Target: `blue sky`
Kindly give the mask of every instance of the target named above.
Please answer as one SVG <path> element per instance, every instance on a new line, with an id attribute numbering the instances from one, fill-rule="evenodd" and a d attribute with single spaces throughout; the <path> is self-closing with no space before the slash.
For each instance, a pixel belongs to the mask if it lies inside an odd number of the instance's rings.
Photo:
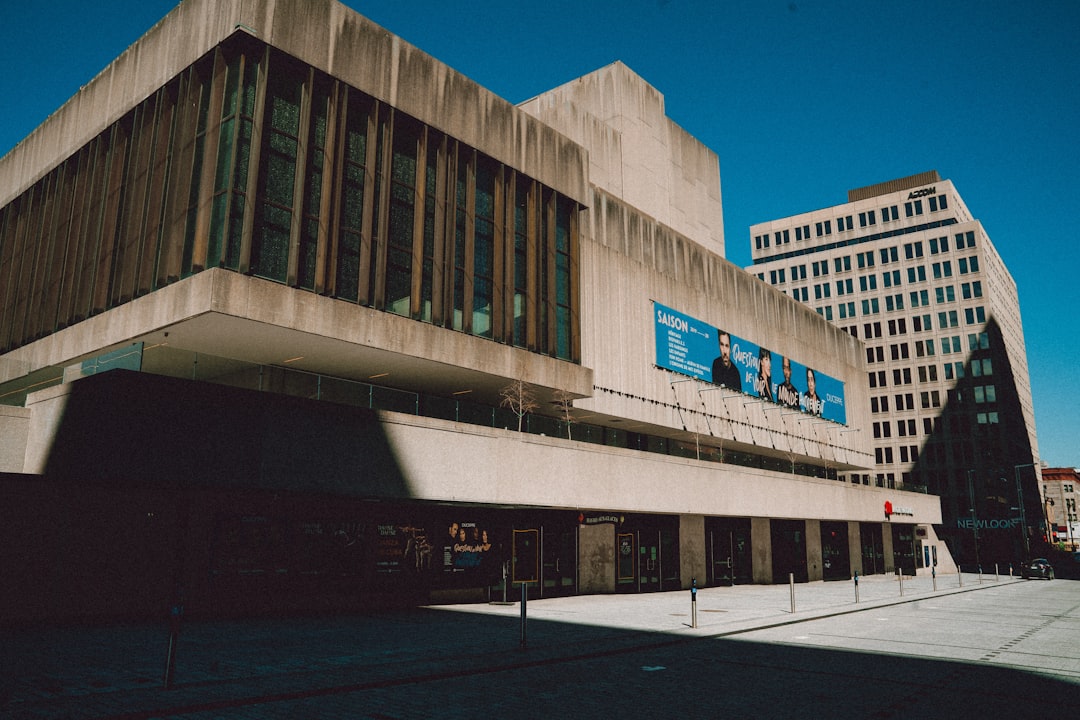
<path id="1" fill-rule="evenodd" d="M 1018 283 L 1041 457 L 1052 466 L 1080 466 L 1080 367 L 1080 295 L 1075 278 L 1080 271 L 1080 102 L 1079 1 L 966 0 L 883 2 L 860 0 L 554 0 L 544 3 L 351 1 L 346 4 L 515 104 L 619 59 L 665 95 L 668 116 L 719 154 L 728 259 L 743 267 L 749 264 L 749 225 L 845 202 L 848 189 L 931 170 L 952 181 L 974 215 L 980 219 Z M 140 0 L 136 2 L 55 0 L 48 4 L 0 1 L 0 98 L 0 154 L 6 152 L 177 4 L 174 0 Z"/>

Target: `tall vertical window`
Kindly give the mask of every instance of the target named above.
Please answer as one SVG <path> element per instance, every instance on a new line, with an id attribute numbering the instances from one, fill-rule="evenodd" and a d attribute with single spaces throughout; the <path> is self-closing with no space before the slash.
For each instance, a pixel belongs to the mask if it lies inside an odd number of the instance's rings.
<path id="1" fill-rule="evenodd" d="M 467 237 L 469 232 L 470 188 L 469 178 L 472 159 L 472 152 L 460 147 L 457 154 L 457 170 L 456 177 L 453 268 L 453 306 L 452 327 L 456 330 L 464 330 L 466 266 L 467 256 Z"/>
<path id="2" fill-rule="evenodd" d="M 340 211 L 335 277 L 335 296 L 355 302 L 359 300 L 359 281 L 365 199 L 368 145 L 368 130 L 371 107 L 359 92 L 348 92 L 342 157 Z"/>
<path id="3" fill-rule="evenodd" d="M 439 168 L 439 159 L 442 154 L 443 138 L 440 134 L 428 129 L 427 150 L 425 156 L 426 170 L 424 176 L 424 214 L 422 251 L 423 255 L 420 290 L 420 319 L 426 322 L 432 322 L 435 286 L 436 265 L 441 266 L 436 260 L 436 241 L 437 203 Z"/>
<path id="4" fill-rule="evenodd" d="M 514 280 L 512 340 L 513 344 L 524 348 L 527 344 L 527 310 L 529 265 L 528 238 L 529 233 L 531 182 L 520 176 L 516 182 L 514 208 L 514 259 L 513 276 Z"/>
<path id="5" fill-rule="evenodd" d="M 263 140 L 261 148 L 250 270 L 255 275 L 282 282 L 287 278 L 291 232 L 294 211 L 303 85 L 301 73 L 283 64 L 277 64 L 270 76 L 268 83 L 263 120 Z"/>
<path id="6" fill-rule="evenodd" d="M 217 154 L 217 166 L 207 250 L 205 261 L 206 267 L 222 266 L 234 269 L 239 268 L 244 214 L 246 209 L 248 176 L 255 107 L 255 96 L 258 67 L 254 50 L 244 53 L 238 53 L 228 61 Z"/>
<path id="7" fill-rule="evenodd" d="M 390 177 L 388 223 L 386 241 L 385 309 L 396 314 L 409 316 L 410 308 L 412 272 L 412 257 L 418 150 L 420 139 L 420 126 L 402 116 L 397 116 L 394 123 Z"/>
<path id="8" fill-rule="evenodd" d="M 571 359 L 572 314 L 571 297 L 571 236 L 572 206 L 568 200 L 560 196 L 556 204 L 555 233 L 555 298 L 557 322 L 556 356 L 563 359 Z"/>
<path id="9" fill-rule="evenodd" d="M 484 337 L 492 337 L 492 331 L 495 243 L 495 191 L 497 170 L 494 162 L 481 156 L 477 159 L 476 174 L 473 266 L 472 333 Z"/>
<path id="10" fill-rule="evenodd" d="M 316 82 L 312 91 L 311 112 L 308 131 L 308 144 L 304 188 L 303 211 L 300 233 L 297 263 L 297 286 L 309 290 L 315 289 L 320 236 L 325 233 L 325 220 L 322 207 L 324 198 L 323 188 L 326 162 L 325 158 L 328 128 L 328 117 L 330 94 L 328 83 Z"/>

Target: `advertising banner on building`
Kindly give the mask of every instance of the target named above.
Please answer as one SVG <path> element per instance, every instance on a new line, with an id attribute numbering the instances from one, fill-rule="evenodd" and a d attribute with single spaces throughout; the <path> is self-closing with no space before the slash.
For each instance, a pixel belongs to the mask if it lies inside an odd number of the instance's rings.
<path id="1" fill-rule="evenodd" d="M 843 424 L 846 420 L 844 386 L 841 381 L 723 330 L 654 302 L 654 320 L 657 366 L 707 382 L 719 385 L 781 405 Z"/>

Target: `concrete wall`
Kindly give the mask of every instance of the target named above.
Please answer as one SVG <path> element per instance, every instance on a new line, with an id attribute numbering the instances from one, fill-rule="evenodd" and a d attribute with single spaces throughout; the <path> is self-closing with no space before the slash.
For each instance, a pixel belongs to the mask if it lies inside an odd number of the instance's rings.
<path id="1" fill-rule="evenodd" d="M 593 397 L 575 402 L 576 408 L 681 430 L 685 421 L 690 439 L 695 432 L 706 436 L 720 431 L 699 414 L 680 413 L 680 409 L 697 410 L 737 421 L 738 425 L 724 428 L 728 438 L 784 457 L 789 450 L 837 466 L 868 467 L 873 461 L 870 432 L 844 432 L 835 424 L 816 424 L 808 418 L 785 417 L 776 405 L 767 413 L 765 403 L 724 391 L 698 396 L 698 382 L 671 385 L 672 373 L 656 368 L 654 300 L 819 370 L 845 382 L 847 425 L 852 428 L 870 428 L 869 402 L 863 344 L 804 306 L 714 254 L 611 197 L 597 192 L 594 205 L 587 214 L 581 252 L 582 322 L 582 364 L 594 369 L 594 385 L 619 392 L 598 391 Z M 749 426 L 761 428 L 755 436 Z"/>
<path id="2" fill-rule="evenodd" d="M 581 594 L 603 594 L 616 592 L 615 526 L 610 524 L 580 525 L 578 538 L 579 544 L 578 589 Z"/>
<path id="3" fill-rule="evenodd" d="M 589 180 L 592 185 L 638 208 L 646 215 L 688 237 L 720 256 L 724 255 L 724 233 L 718 156 L 666 116 L 663 95 L 622 63 L 616 62 L 522 103 L 521 107 L 587 148 L 589 155 Z"/>
<path id="4" fill-rule="evenodd" d="M 940 506 L 937 497 L 624 449 L 395 413 L 380 413 L 388 447 L 402 478 L 402 484 L 376 487 L 377 492 L 388 498 L 420 498 L 437 501 L 579 509 L 597 507 L 620 511 L 701 516 L 706 515 L 880 521 L 884 500 L 912 509 L 911 523 L 931 524 L 940 522 Z M 83 380 L 30 395 L 27 406 L 32 412 L 26 472 L 43 472 L 56 433 L 64 420 L 67 402 Z M 362 494 L 365 482 L 362 468 L 357 468 L 355 479 L 342 478 Z M 703 530 L 692 529 L 694 534 L 703 537 Z"/>
<path id="5" fill-rule="evenodd" d="M 848 551 L 852 574 L 865 574 L 862 561 L 862 553 L 861 530 L 860 523 L 855 521 L 850 521 L 848 524 Z"/>
<path id="6" fill-rule="evenodd" d="M 31 411 L 30 409 L 0 405 L 0 473 L 19 473 L 23 472 L 30 426 Z"/>
<path id="7" fill-rule="evenodd" d="M 680 560 L 680 578 L 684 589 L 690 588 L 692 579 L 697 578 L 699 587 L 704 586 L 707 575 L 704 515 L 680 515 L 679 536 Z"/>
<path id="8" fill-rule="evenodd" d="M 767 584 L 772 582 L 772 553 L 770 521 L 767 517 L 752 517 L 751 522 L 752 564 L 752 575 L 754 583 Z"/>

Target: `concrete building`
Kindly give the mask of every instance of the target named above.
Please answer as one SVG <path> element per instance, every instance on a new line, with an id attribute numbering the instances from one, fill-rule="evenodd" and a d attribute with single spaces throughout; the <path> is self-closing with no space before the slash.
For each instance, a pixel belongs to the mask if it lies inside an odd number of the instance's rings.
<path id="1" fill-rule="evenodd" d="M 354 607 L 384 602 L 499 597 L 525 586 L 531 594 L 638 592 L 722 583 L 807 581 L 922 568 L 935 557 L 945 572 L 952 562 L 933 530 L 941 522 L 940 499 L 923 491 L 840 481 L 867 472 L 874 461 L 863 343 L 725 260 L 718 158 L 665 116 L 663 95 L 618 62 L 515 107 L 352 11 L 330 0 L 185 0 L 0 161 L 0 449 L 3 526 L 15 559 L 10 580 L 29 590 L 0 609 L 7 617 L 153 612 L 182 592 L 189 611 L 212 613 Z M 779 403 L 768 366 L 782 364 L 818 383 Z"/>
<path id="2" fill-rule="evenodd" d="M 1043 467 L 1042 472 L 1041 497 L 1044 528 L 1049 527 L 1051 531 L 1047 538 L 1048 542 L 1056 543 L 1068 550 L 1075 551 L 1080 541 L 1080 518 L 1077 511 L 1077 499 L 1080 495 L 1080 472 L 1075 468 L 1051 468 Z"/>
<path id="3" fill-rule="evenodd" d="M 954 555 L 966 562 L 1010 562 L 1022 556 L 1037 536 L 1039 462 L 1029 377 L 1016 284 L 980 222 L 969 211 L 951 181 L 930 172 L 850 191 L 846 203 L 751 226 L 753 268 L 757 277 L 803 303 L 865 344 L 874 463 L 870 473 L 849 473 L 850 482 L 920 489 L 942 497 L 943 525 L 940 535 L 949 542 Z"/>

